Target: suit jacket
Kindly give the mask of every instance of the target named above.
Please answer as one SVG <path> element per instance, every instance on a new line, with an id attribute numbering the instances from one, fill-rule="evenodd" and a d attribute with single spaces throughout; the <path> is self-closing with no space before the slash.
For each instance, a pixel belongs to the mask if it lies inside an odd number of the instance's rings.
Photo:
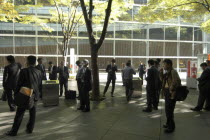
<path id="1" fill-rule="evenodd" d="M 59 74 L 59 80 L 62 81 L 67 81 L 69 77 L 69 72 L 68 67 L 64 66 L 63 69 L 59 66 L 58 69 L 57 73 L 58 71 Z"/>
<path id="2" fill-rule="evenodd" d="M 88 67 L 86 68 L 82 68 L 83 72 L 81 79 L 83 87 L 85 90 L 90 91 L 92 90 L 92 80 L 91 71 Z M 84 73 L 84 69 L 86 69 L 85 71 Z"/>
<path id="3" fill-rule="evenodd" d="M 57 67 L 55 66 L 51 67 L 48 68 L 49 74 L 49 79 L 52 80 L 57 80 Z"/>
<path id="4" fill-rule="evenodd" d="M 20 69 L 17 63 L 13 63 L 13 64 L 8 65 L 4 68 L 3 81 L 3 87 L 9 89 L 15 89 L 17 84 L 18 77 L 19 75 Z"/>
<path id="5" fill-rule="evenodd" d="M 15 95 L 20 91 L 21 87 L 25 87 L 32 88 L 34 90 L 33 95 L 34 95 L 34 99 L 36 102 L 39 98 L 39 87 L 41 87 L 42 81 L 42 75 L 41 71 L 34 67 L 27 67 L 29 68 L 25 68 L 20 71 L 20 73 L 19 78 L 17 83 L 17 87 L 15 91 Z M 31 77 L 31 78 L 30 80 L 29 73 Z M 29 71 L 30 69 L 30 73 Z"/>
<path id="6" fill-rule="evenodd" d="M 117 65 L 112 66 L 110 63 L 108 66 L 107 64 L 106 72 L 108 72 L 108 79 L 114 79 L 115 81 L 116 77 L 116 72 L 118 71 L 117 66 Z"/>
<path id="7" fill-rule="evenodd" d="M 42 75 L 42 80 L 47 80 L 46 74 L 45 67 L 42 63 L 42 65 L 38 64 L 36 67 L 37 69 L 41 71 Z"/>
<path id="8" fill-rule="evenodd" d="M 198 77 L 199 85 L 199 89 L 202 90 L 210 90 L 210 67 L 207 67 L 203 72 L 200 77 L 199 79 Z"/>
<path id="9" fill-rule="evenodd" d="M 139 73 L 139 77 L 141 77 L 144 73 L 145 75 L 145 69 L 144 65 L 140 65 L 138 69 Z"/>
<path id="10" fill-rule="evenodd" d="M 159 73 L 157 69 L 153 66 L 149 68 L 147 74 L 146 80 L 147 82 L 147 87 L 146 85 L 147 90 L 158 90 L 159 88 Z"/>

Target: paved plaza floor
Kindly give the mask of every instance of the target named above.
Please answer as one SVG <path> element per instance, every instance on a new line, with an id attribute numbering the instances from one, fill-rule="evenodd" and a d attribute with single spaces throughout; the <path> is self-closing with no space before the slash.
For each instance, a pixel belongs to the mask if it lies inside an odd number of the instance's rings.
<path id="1" fill-rule="evenodd" d="M 146 105 L 145 86 L 143 90 L 143 98 L 133 99 L 128 104 L 125 99 L 125 90 L 121 83 L 118 80 L 115 92 L 115 98 L 110 98 L 110 88 L 107 94 L 107 98 L 100 102 L 91 102 L 91 113 L 83 113 L 76 110 L 79 102 L 75 100 L 65 100 L 64 97 L 60 98 L 60 102 L 59 106 L 53 107 L 44 107 L 40 100 L 38 104 L 36 123 L 33 134 L 26 134 L 24 130 L 28 119 L 28 112 L 26 112 L 18 134 L 16 137 L 9 137 L 2 135 L 11 128 L 15 114 L 8 111 L 7 103 L 0 101 L 0 140 L 210 140 L 210 112 L 193 112 L 188 110 L 195 105 L 197 101 L 198 93 L 196 90 L 190 90 L 190 93 L 186 101 L 177 103 L 175 113 L 176 131 L 172 134 L 165 134 L 162 126 L 165 122 L 164 101 L 161 100 L 158 111 L 154 111 L 151 113 L 145 113 L 141 111 Z M 69 83 L 70 89 L 76 89 L 76 81 L 70 81 Z M 106 84 L 105 83 L 101 82 L 101 92 Z"/>

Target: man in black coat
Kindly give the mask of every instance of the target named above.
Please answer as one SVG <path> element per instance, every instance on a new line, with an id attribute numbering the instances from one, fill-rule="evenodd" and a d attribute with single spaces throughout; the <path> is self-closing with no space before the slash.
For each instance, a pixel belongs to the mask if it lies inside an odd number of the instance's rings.
<path id="1" fill-rule="evenodd" d="M 104 98 L 105 96 L 105 95 L 108 89 L 111 82 L 112 80 L 112 87 L 111 96 L 114 97 L 113 95 L 114 93 L 116 78 L 116 72 L 118 71 L 117 66 L 115 63 L 116 62 L 115 59 L 112 59 L 112 63 L 107 66 L 106 71 L 108 74 L 107 81 L 103 94 Z"/>
<path id="2" fill-rule="evenodd" d="M 154 60 L 149 60 L 148 63 L 150 68 L 148 70 L 146 79 L 147 83 L 146 89 L 147 93 L 147 108 L 144 109 L 143 112 L 151 112 L 153 106 L 154 110 L 158 110 L 158 98 L 157 91 L 159 88 L 159 73 L 157 69 L 155 68 L 154 64 Z"/>
<path id="3" fill-rule="evenodd" d="M 82 70 L 81 83 L 82 91 L 80 103 L 80 108 L 79 106 L 78 110 L 82 110 L 84 112 L 89 112 L 90 110 L 90 106 L 89 91 L 93 90 L 92 89 L 92 80 L 91 71 L 88 67 L 89 63 L 89 61 L 85 59 L 84 61 L 83 59 L 83 66 Z"/>
<path id="4" fill-rule="evenodd" d="M 9 108 L 10 106 L 10 111 L 15 111 L 14 99 L 13 98 L 13 93 L 16 87 L 19 74 L 20 69 L 17 63 L 15 63 L 15 60 L 14 56 L 10 56 L 12 55 L 6 57 L 6 58 L 9 65 L 8 65 L 4 68 L 3 81 L 3 85 L 4 91 L 7 96 L 8 102 Z"/>
<path id="5" fill-rule="evenodd" d="M 53 65 L 53 64 L 50 60 L 49 65 L 48 71 L 49 73 L 49 79 L 52 80 L 57 80 L 57 67 Z"/>
<path id="6" fill-rule="evenodd" d="M 26 109 L 29 109 L 29 116 L 30 115 L 28 123 L 27 122 L 26 133 L 28 133 L 29 134 L 33 132 L 35 122 L 36 114 L 36 102 L 38 101 L 39 97 L 39 88 L 42 83 L 42 73 L 38 70 L 35 67 L 36 61 L 36 57 L 34 56 L 28 56 L 27 58 L 27 62 L 28 68 L 23 69 L 20 71 L 20 75 L 17 83 L 17 87 L 15 91 L 15 97 L 18 95 L 21 88 L 21 87 L 25 87 L 32 88 L 33 86 L 33 93 L 31 97 L 34 102 L 31 106 L 32 107 L 28 108 L 28 106 L 24 107 L 17 107 L 17 111 L 15 116 L 13 125 L 11 130 L 6 133 L 6 135 L 11 136 L 16 136 L 20 126 Z"/>
<path id="7" fill-rule="evenodd" d="M 210 107 L 208 103 L 210 92 L 210 68 L 209 66 L 208 68 L 206 63 L 202 63 L 200 66 L 203 70 L 203 72 L 200 77 L 201 78 L 196 79 L 199 81 L 199 86 L 198 84 L 199 89 L 200 93 L 199 91 L 199 96 L 197 106 L 195 108 L 191 108 L 191 110 L 196 111 L 200 111 L 204 108 L 203 107 L 206 100 L 206 105 L 205 109 L 209 111 L 210 111 Z"/>
<path id="8" fill-rule="evenodd" d="M 144 78 L 143 77 L 145 73 L 145 69 L 146 69 L 144 64 L 142 63 L 141 62 L 138 69 L 139 73 L 139 76 L 142 80 L 142 84 L 143 86 L 143 82 Z"/>
<path id="9" fill-rule="evenodd" d="M 42 75 L 42 80 L 47 80 L 46 74 L 45 67 L 43 64 L 43 59 L 42 58 L 38 58 L 37 60 L 38 62 L 38 66 L 37 64 L 36 68 L 41 71 Z M 42 83 L 39 88 L 40 96 L 41 99 L 42 97 Z"/>
<path id="10" fill-rule="evenodd" d="M 76 62 L 77 67 L 78 65 L 78 69 L 76 77 L 77 85 L 79 93 L 78 99 L 82 98 L 81 97 L 82 91 L 82 85 L 81 81 L 82 75 L 82 68 L 83 68 L 82 64 L 79 60 L 77 61 Z"/>
<path id="11" fill-rule="evenodd" d="M 60 98 L 63 94 L 63 86 L 64 88 L 66 93 L 68 90 L 68 84 L 69 72 L 68 67 L 64 66 L 64 61 L 61 61 L 60 66 L 58 68 L 59 77 L 60 89 Z"/>

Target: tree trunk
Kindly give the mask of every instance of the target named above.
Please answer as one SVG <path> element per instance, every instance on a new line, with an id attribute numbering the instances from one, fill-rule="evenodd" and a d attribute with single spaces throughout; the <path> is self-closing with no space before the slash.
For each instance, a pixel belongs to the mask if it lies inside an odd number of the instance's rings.
<path id="1" fill-rule="evenodd" d="M 93 79 L 92 90 L 92 99 L 95 101 L 99 101 L 100 99 L 100 88 L 99 81 L 100 83 L 99 78 L 99 72 L 97 60 L 98 60 L 98 52 L 95 48 L 94 46 L 91 46 L 91 58 L 92 74 Z"/>

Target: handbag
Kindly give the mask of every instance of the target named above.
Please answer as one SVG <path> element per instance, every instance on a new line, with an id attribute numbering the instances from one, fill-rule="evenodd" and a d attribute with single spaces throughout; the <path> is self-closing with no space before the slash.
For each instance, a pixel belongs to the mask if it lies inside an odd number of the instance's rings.
<path id="1" fill-rule="evenodd" d="M 18 107 L 23 108 L 29 109 L 33 107 L 34 105 L 34 96 L 33 91 L 34 91 L 32 87 L 33 85 L 31 83 L 32 79 L 31 81 L 31 76 L 29 68 L 28 69 L 29 80 L 31 87 L 21 87 L 19 91 L 15 96 L 15 103 Z"/>
<path id="2" fill-rule="evenodd" d="M 176 89 L 176 93 L 175 97 L 176 101 L 184 101 L 186 99 L 189 92 L 188 88 L 185 86 L 181 86 Z"/>

